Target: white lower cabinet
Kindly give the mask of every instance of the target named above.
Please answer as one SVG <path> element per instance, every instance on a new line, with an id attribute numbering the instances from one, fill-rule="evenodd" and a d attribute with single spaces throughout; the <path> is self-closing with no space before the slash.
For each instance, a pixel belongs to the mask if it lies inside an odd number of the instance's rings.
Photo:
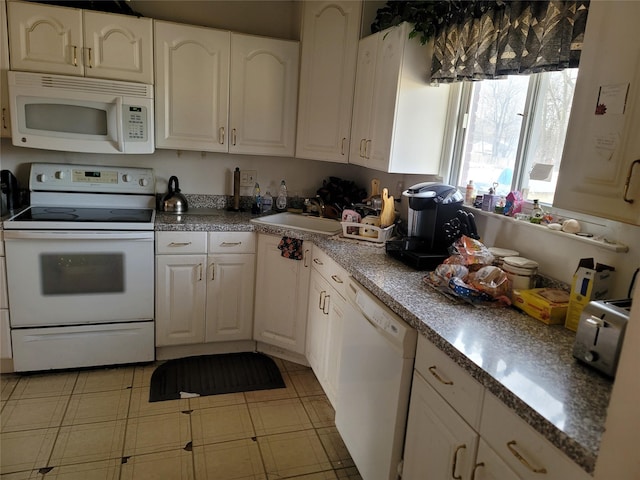
<path id="1" fill-rule="evenodd" d="M 156 347 L 186 345 L 237 340 L 252 340 L 253 301 L 255 270 L 255 238 L 253 233 L 241 232 L 210 233 L 204 232 L 158 232 L 156 241 Z"/>
<path id="2" fill-rule="evenodd" d="M 480 433 L 487 443 L 505 462 L 517 475 L 516 479 L 529 480 L 544 478 L 550 480 L 585 480 L 592 478 L 583 470 L 543 437 L 492 394 L 486 393 L 482 416 Z"/>
<path id="3" fill-rule="evenodd" d="M 531 480 L 543 478 L 547 480 L 588 480 L 590 476 L 494 396 L 445 354 L 425 338 L 421 336 L 418 341 L 404 452 L 403 478 L 410 480 L 423 478 L 467 480 Z"/>
<path id="4" fill-rule="evenodd" d="M 3 232 L 0 230 L 0 372 L 6 372 L 13 371 L 12 354 L 12 350 L 9 315 L 9 308 L 6 281 L 6 269 L 4 251 Z"/>
<path id="5" fill-rule="evenodd" d="M 473 470 L 479 435 L 427 382 L 417 370 L 413 379 L 405 445 L 403 478 L 410 479 L 430 478 L 439 479 L 469 479 Z"/>
<path id="6" fill-rule="evenodd" d="M 282 349 L 283 353 L 290 352 L 305 356 L 305 348 L 309 281 L 311 256 L 313 244 L 305 240 L 302 247 L 304 255 L 302 261 L 283 257 L 278 247 L 282 237 L 263 234 L 258 235 L 254 327 L 254 340 Z M 268 353 L 279 354 L 278 350 L 274 351 Z"/>
<path id="7" fill-rule="evenodd" d="M 476 480 L 522 480 L 497 454 L 485 441 L 484 439 L 480 438 L 478 448 L 475 465 L 471 479 Z"/>
<path id="8" fill-rule="evenodd" d="M 348 274 L 321 251 L 315 248 L 313 255 L 309 294 L 307 325 L 306 356 L 308 361 L 331 403 L 335 409 L 337 396 L 338 378 L 342 340 L 342 331 L 346 306 L 346 301 L 343 295 L 343 290 Z"/>

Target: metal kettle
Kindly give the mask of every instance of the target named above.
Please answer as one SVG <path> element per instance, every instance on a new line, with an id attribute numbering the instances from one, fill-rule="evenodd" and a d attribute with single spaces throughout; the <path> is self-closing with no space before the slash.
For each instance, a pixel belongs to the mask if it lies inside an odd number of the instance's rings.
<path id="1" fill-rule="evenodd" d="M 168 191 L 162 198 L 160 204 L 160 210 L 165 212 L 182 213 L 188 211 L 188 203 L 184 195 L 180 193 L 178 178 L 175 176 L 170 176 L 168 184 Z"/>

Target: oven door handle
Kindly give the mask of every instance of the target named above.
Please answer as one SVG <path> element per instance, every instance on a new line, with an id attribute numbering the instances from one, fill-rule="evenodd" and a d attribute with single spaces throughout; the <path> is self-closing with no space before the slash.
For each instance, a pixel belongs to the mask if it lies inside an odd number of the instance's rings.
<path id="1" fill-rule="evenodd" d="M 96 232 L 74 231 L 42 231 L 4 230 L 4 240 L 19 239 L 65 240 L 136 240 L 153 241 L 154 237 L 154 232 L 150 231 L 136 232 L 137 231 L 127 232 L 114 232 L 104 231 Z"/>

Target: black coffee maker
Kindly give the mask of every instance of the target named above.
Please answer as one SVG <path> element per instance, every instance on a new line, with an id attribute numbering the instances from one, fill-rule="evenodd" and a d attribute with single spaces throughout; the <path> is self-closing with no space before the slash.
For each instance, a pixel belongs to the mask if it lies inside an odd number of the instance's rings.
<path id="1" fill-rule="evenodd" d="M 385 247 L 388 254 L 417 269 L 424 270 L 432 270 L 449 256 L 448 248 L 451 242 L 445 233 L 444 224 L 455 218 L 462 206 L 464 197 L 456 187 L 440 183 L 424 182 L 413 186 L 403 192 L 403 196 L 407 197 L 409 202 L 407 235 L 403 238 L 387 242 Z"/>
<path id="2" fill-rule="evenodd" d="M 0 170 L 0 216 L 3 217 L 12 213 L 21 206 L 20 203 L 20 189 L 16 178 L 10 170 Z"/>

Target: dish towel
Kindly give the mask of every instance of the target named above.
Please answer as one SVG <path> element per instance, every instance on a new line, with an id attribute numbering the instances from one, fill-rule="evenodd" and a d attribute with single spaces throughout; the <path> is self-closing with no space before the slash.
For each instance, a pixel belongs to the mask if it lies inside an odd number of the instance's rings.
<path id="1" fill-rule="evenodd" d="M 284 236 L 279 243 L 278 247 L 281 251 L 281 256 L 287 258 L 295 260 L 303 260 L 303 240 Z"/>

